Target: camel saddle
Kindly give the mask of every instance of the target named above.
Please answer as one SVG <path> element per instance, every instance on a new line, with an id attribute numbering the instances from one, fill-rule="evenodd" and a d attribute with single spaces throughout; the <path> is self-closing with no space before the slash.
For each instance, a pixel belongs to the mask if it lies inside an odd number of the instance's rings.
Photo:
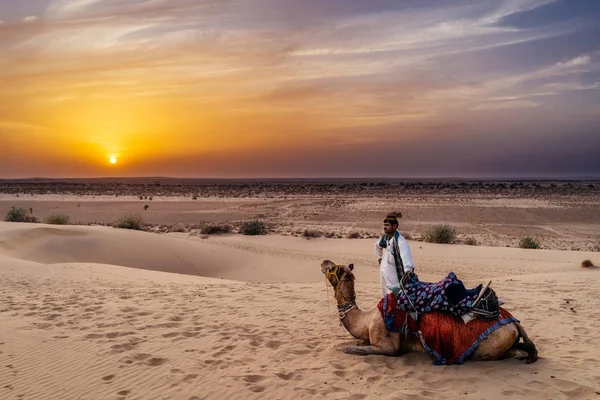
<path id="1" fill-rule="evenodd" d="M 430 312 L 437 311 L 460 317 L 468 314 L 482 320 L 494 320 L 498 318 L 501 303 L 493 289 L 490 287 L 491 281 L 484 285 L 479 285 L 472 289 L 466 289 L 464 285 L 453 272 L 438 282 L 433 283 L 420 281 L 417 275 L 411 271 L 403 276 L 400 284 L 401 290 L 394 295 L 398 308 L 416 319 L 420 316 Z"/>

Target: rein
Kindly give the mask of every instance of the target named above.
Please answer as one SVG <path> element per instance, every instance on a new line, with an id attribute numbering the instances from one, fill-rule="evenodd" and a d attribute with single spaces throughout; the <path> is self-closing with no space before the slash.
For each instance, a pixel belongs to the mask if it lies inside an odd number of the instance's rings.
<path id="1" fill-rule="evenodd" d="M 338 310 L 338 314 L 340 321 L 344 319 L 349 311 L 356 307 L 355 297 L 347 297 L 342 294 L 340 290 L 341 283 L 347 279 L 339 279 L 337 275 L 339 271 L 339 266 L 335 265 L 335 267 L 331 270 L 328 269 L 326 272 L 326 279 L 331 283 L 334 288 L 334 297 L 337 298 L 338 293 L 346 302 L 337 306 Z M 331 278 L 335 278 L 337 282 L 334 284 Z"/>

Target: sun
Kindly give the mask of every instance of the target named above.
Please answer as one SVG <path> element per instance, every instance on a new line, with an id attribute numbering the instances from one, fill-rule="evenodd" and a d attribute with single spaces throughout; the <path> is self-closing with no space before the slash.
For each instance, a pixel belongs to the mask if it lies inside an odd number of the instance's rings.
<path id="1" fill-rule="evenodd" d="M 115 157 L 110 157 L 109 162 L 112 164 L 116 164 L 117 162 L 117 158 Z"/>

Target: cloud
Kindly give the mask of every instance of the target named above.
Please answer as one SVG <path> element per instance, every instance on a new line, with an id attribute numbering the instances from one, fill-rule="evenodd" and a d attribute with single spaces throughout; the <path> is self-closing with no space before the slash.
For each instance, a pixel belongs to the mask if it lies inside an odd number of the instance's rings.
<path id="1" fill-rule="evenodd" d="M 23 21 L 24 22 L 26 23 L 31 22 L 37 21 L 39 18 L 36 16 L 28 16 L 24 18 Z"/>
<path id="2" fill-rule="evenodd" d="M 473 108 L 473 110 L 497 110 L 511 108 L 528 108 L 537 107 L 540 105 L 532 101 L 520 100 L 513 100 L 515 101 L 510 101 L 492 102 L 481 104 Z"/>
<path id="3" fill-rule="evenodd" d="M 342 0 L 108 0 L 52 0 L 46 8 L 30 9 L 0 26 L 0 78 L 3 83 L 0 101 L 11 106 L 1 117 L 33 125 L 48 125 L 48 132 L 58 135 L 60 123 L 76 119 L 75 114 L 94 114 L 118 104 L 139 123 L 149 116 L 129 111 L 141 104 L 151 108 L 159 126 L 181 123 L 175 130 L 191 135 L 189 152 L 207 149 L 207 143 L 222 145 L 217 138 L 234 137 L 241 148 L 257 140 L 266 151 L 327 141 L 348 148 L 360 144 L 362 151 L 374 153 L 378 141 L 424 141 L 465 133 L 461 140 L 470 141 L 481 132 L 523 132 L 523 126 L 541 127 L 541 120 L 576 120 L 575 109 L 597 110 L 600 44 L 588 39 L 596 29 L 576 17 L 549 24 L 511 24 L 508 19 L 544 11 L 562 0 L 508 0 L 400 2 L 395 0 L 352 1 Z M 23 15 L 42 15 L 39 23 L 22 23 Z M 298 137 L 285 144 L 280 132 L 293 132 Z M 169 134 L 170 128 L 156 134 L 157 141 Z"/>

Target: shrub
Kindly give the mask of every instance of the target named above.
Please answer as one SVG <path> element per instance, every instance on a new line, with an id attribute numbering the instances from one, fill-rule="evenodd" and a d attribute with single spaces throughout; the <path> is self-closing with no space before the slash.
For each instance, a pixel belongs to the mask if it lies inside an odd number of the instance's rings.
<path id="1" fill-rule="evenodd" d="M 402 236 L 407 240 L 411 240 L 413 239 L 411 234 L 409 233 L 403 233 Z"/>
<path id="2" fill-rule="evenodd" d="M 539 249 L 540 247 L 540 243 L 532 238 L 528 236 L 521 238 L 521 239 L 519 243 L 519 248 L 528 249 Z"/>
<path id="3" fill-rule="evenodd" d="M 325 237 L 328 238 L 334 238 L 336 237 L 336 233 L 334 232 L 327 232 L 326 234 L 325 232 Z"/>
<path id="4" fill-rule="evenodd" d="M 203 224 L 200 229 L 201 234 L 217 234 L 226 233 L 230 232 L 231 228 L 229 225 L 225 224 L 226 225 L 208 224 Z"/>
<path id="5" fill-rule="evenodd" d="M 302 235 L 305 238 L 316 238 L 321 236 L 322 235 L 321 232 L 320 232 L 316 230 L 305 229 Z"/>
<path id="6" fill-rule="evenodd" d="M 361 234 L 358 232 L 350 232 L 347 237 L 347 238 L 352 239 L 356 239 L 361 238 Z"/>
<path id="7" fill-rule="evenodd" d="M 186 232 L 186 228 L 184 224 L 178 223 L 171 227 L 170 232 L 175 232 L 182 233 Z"/>
<path id="8" fill-rule="evenodd" d="M 424 238 L 425 242 L 432 243 L 436 243 L 451 244 L 456 241 L 456 232 L 455 228 L 449 225 L 438 225 L 431 227 L 424 232 Z"/>
<path id="9" fill-rule="evenodd" d="M 149 207 L 150 206 L 146 204 L 145 206 L 144 204 L 144 211 L 146 211 Z"/>
<path id="10" fill-rule="evenodd" d="M 7 213 L 5 219 L 6 222 L 18 222 L 37 223 L 38 221 L 36 217 L 31 216 L 27 214 L 27 210 L 23 208 L 18 208 L 13 206 Z"/>
<path id="11" fill-rule="evenodd" d="M 398 218 L 396 219 L 401 219 L 402 217 L 402 212 L 400 211 L 394 211 L 389 213 L 390 215 L 394 215 Z"/>
<path id="12" fill-rule="evenodd" d="M 584 268 L 589 268 L 594 266 L 594 264 L 589 260 L 585 260 L 581 263 L 581 267 Z"/>
<path id="13" fill-rule="evenodd" d="M 141 230 L 143 226 L 142 219 L 140 215 L 136 214 L 128 215 L 123 217 L 114 225 L 118 228 L 127 229 L 137 230 Z"/>
<path id="14" fill-rule="evenodd" d="M 70 222 L 70 218 L 68 215 L 64 214 L 52 214 L 43 221 L 47 224 L 62 225 L 68 225 Z"/>
<path id="15" fill-rule="evenodd" d="M 466 245 L 477 246 L 478 244 L 475 238 L 471 237 L 467 237 L 465 240 L 465 243 Z"/>
<path id="16" fill-rule="evenodd" d="M 266 230 L 265 223 L 261 221 L 257 220 L 253 220 L 249 221 L 245 221 L 242 225 L 241 229 L 241 233 L 245 235 L 262 235 L 266 234 Z"/>

